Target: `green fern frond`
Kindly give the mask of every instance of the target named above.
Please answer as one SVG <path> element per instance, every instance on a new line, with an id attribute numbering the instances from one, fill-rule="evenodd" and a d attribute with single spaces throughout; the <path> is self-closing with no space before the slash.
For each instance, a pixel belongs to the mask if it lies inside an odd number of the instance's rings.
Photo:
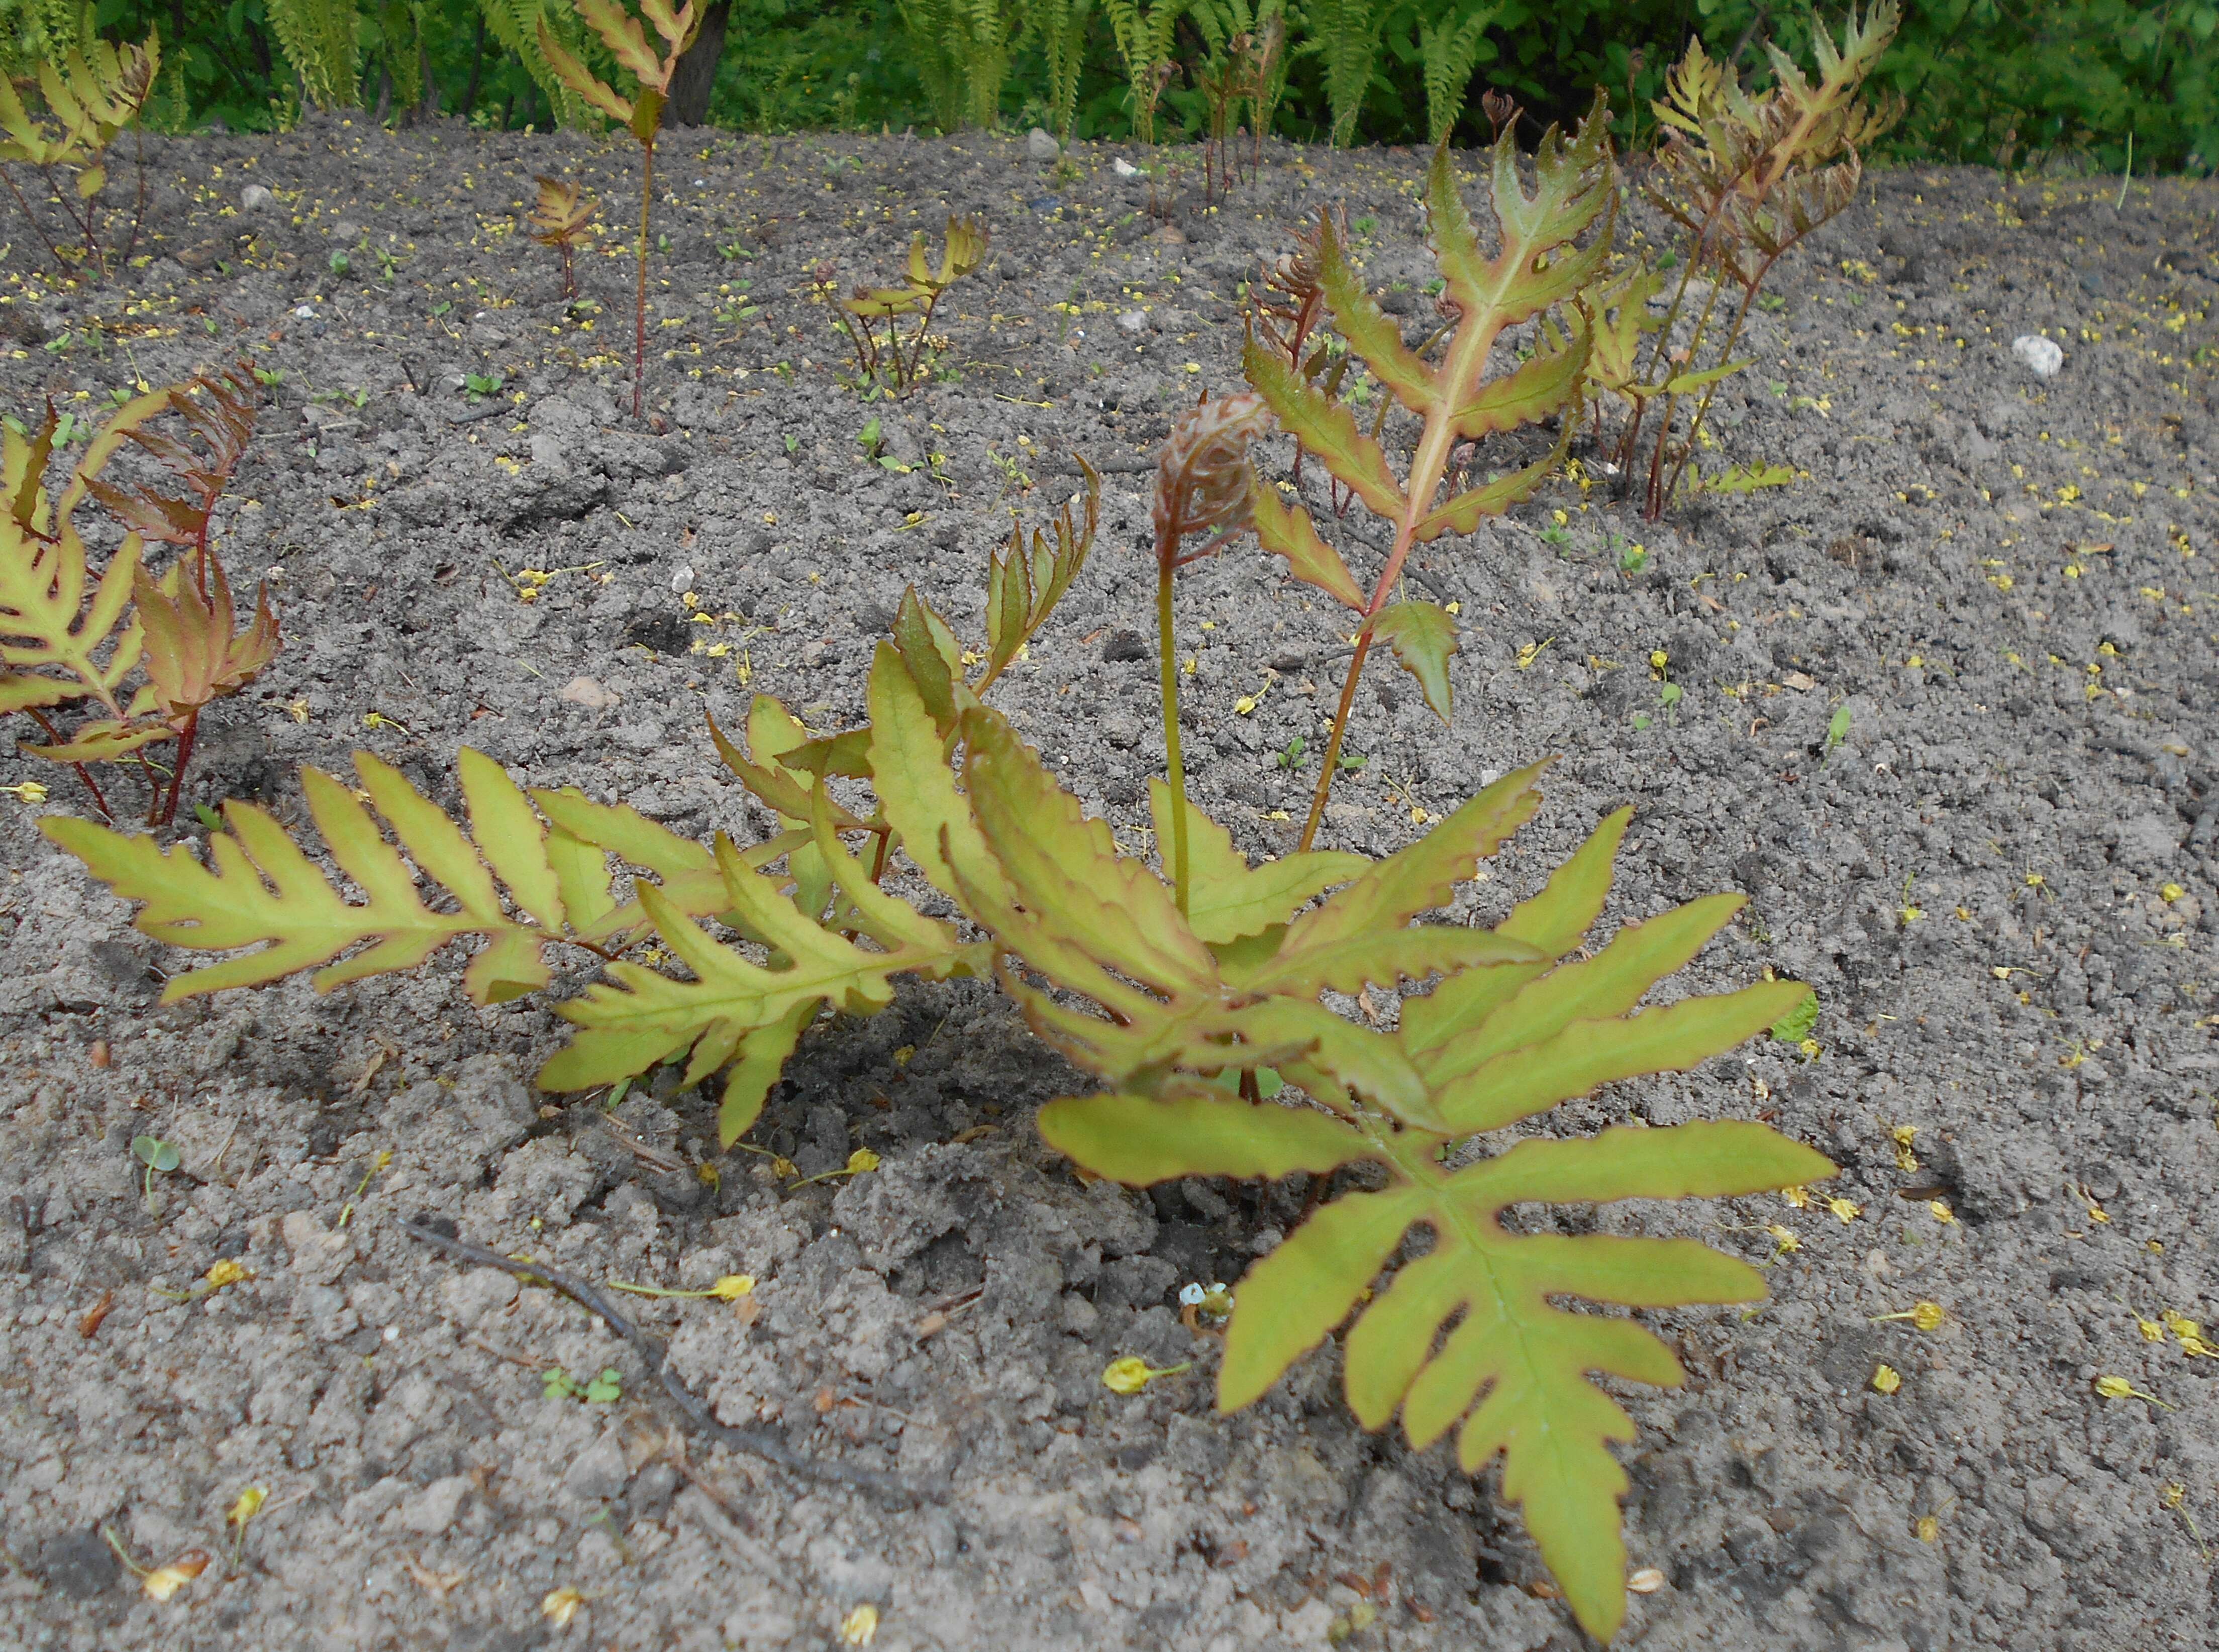
<path id="1" fill-rule="evenodd" d="M 266 13 L 287 61 L 298 75 L 308 101 L 324 109 L 356 107 L 359 102 L 357 17 L 353 0 L 266 0 Z"/>
<path id="2" fill-rule="evenodd" d="M 1364 97 L 1371 84 L 1387 8 L 1383 0 L 1311 0 L 1307 10 L 1308 36 L 1298 51 L 1321 58 L 1331 121 L 1330 139 L 1336 147 L 1351 144 Z"/>
<path id="3" fill-rule="evenodd" d="M 1153 871 L 1125 857 L 997 713 L 974 705 L 959 721 L 966 792 L 941 779 L 884 804 L 909 840 L 936 830 L 946 860 L 929 871 L 1006 953 L 998 972 L 1039 1034 L 1112 1085 L 1111 1092 L 1052 1102 L 1039 1117 L 1044 1139 L 1092 1172 L 1139 1185 L 1196 1175 L 1273 1177 L 1369 1163 L 1376 1189 L 1332 1198 L 1240 1282 L 1218 1382 L 1221 1411 L 1248 1405 L 1352 1314 L 1345 1365 L 1351 1407 L 1372 1429 L 1396 1417 L 1420 1448 L 1458 1429 L 1460 1462 L 1471 1473 L 1503 1454 L 1504 1481 L 1583 1626 L 1607 1639 L 1623 1619 L 1625 1557 L 1617 1505 L 1628 1483 L 1608 1445 L 1633 1438 L 1632 1423 L 1594 1375 L 1674 1387 L 1683 1376 L 1667 1346 L 1636 1322 L 1558 1307 L 1566 1297 L 1632 1308 L 1757 1300 L 1765 1288 L 1755 1268 L 1693 1240 L 1517 1233 L 1501 1220 L 1513 1204 L 1738 1196 L 1831 1175 L 1828 1161 L 1756 1122 L 1719 1122 L 1522 1142 L 1476 1157 L 1471 1140 L 1619 1079 L 1694 1066 L 1768 1028 L 1807 992 L 1778 981 L 1644 1010 L 1639 1000 L 1728 922 L 1742 899 L 1717 896 L 1620 929 L 1607 947 L 1564 963 L 1601 910 L 1629 810 L 1613 816 L 1543 891 L 1493 930 L 1415 923 L 1534 811 L 1538 767 L 1507 777 L 1413 848 L 1381 863 L 1310 855 L 1251 870 L 1215 827 L 1195 820 L 1190 921 Z M 917 747 L 917 768 L 937 767 L 941 741 L 891 645 L 881 649 L 872 686 L 879 745 Z M 1432 976 L 1433 992 L 1406 1000 L 1403 1027 L 1378 1032 L 1331 1015 L 1317 995 Z M 1232 1099 L 1210 1075 L 1271 1064 L 1292 1087 L 1275 1104 Z M 1433 1235 L 1426 1254 L 1393 1270 L 1405 1234 L 1422 1226 Z M 1349 880 L 1321 904 L 1301 909 L 1339 879 Z"/>
<path id="4" fill-rule="evenodd" d="M 569 6 L 550 4 L 549 0 L 478 0 L 489 30 L 501 46 L 518 58 L 532 80 L 548 97 L 557 124 L 564 127 L 597 127 L 603 119 L 589 102 L 562 78 L 538 45 L 538 29 L 543 20 L 561 43 L 576 55 L 584 50 L 584 29 Z"/>
<path id="5" fill-rule="evenodd" d="M 1488 4 L 1459 20 L 1451 16 L 1419 22 L 1421 65 L 1427 102 L 1429 141 L 1438 146 L 1447 138 L 1461 115 L 1471 78 L 1488 31 L 1504 9 L 1500 3 Z"/>

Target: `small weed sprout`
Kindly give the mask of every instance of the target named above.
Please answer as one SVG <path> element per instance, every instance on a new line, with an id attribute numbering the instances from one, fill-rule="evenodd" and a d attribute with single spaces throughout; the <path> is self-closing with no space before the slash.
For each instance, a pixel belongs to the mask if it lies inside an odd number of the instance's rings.
<path id="1" fill-rule="evenodd" d="M 150 1215 L 158 1215 L 159 1208 L 152 1191 L 152 1181 L 156 1174 L 175 1172 L 183 1163 L 178 1150 L 171 1144 L 149 1134 L 140 1134 L 133 1139 L 131 1148 L 134 1158 L 145 1167 L 142 1196 Z"/>

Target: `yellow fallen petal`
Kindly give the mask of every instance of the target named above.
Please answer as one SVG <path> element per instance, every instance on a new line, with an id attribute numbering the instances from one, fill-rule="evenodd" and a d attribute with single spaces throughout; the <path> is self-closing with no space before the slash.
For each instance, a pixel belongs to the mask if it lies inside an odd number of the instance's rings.
<path id="1" fill-rule="evenodd" d="M 754 1276 L 746 1275 L 729 1275 L 718 1278 L 710 1289 L 710 1295 L 721 1300 L 734 1301 L 751 1294 L 756 1282 Z"/>
<path id="2" fill-rule="evenodd" d="M 1650 1567 L 1636 1569 L 1628 1576 L 1625 1587 L 1629 1593 L 1645 1595 L 1655 1593 L 1663 1587 L 1666 1579 L 1660 1568 Z"/>
<path id="3" fill-rule="evenodd" d="M 158 1601 L 166 1601 L 185 1585 L 201 1574 L 210 1562 L 206 1551 L 193 1549 L 167 1564 L 150 1570 L 141 1581 L 142 1590 L 150 1598 Z"/>
<path id="4" fill-rule="evenodd" d="M 1854 1222 L 1862 1213 L 1862 1207 L 1846 1197 L 1837 1197 L 1828 1200 L 1828 1210 L 1845 1226 Z"/>
<path id="5" fill-rule="evenodd" d="M 586 1602 L 587 1597 L 576 1588 L 567 1586 L 550 1592 L 543 1598 L 540 1608 L 544 1616 L 558 1629 L 567 1627 L 582 1605 Z"/>
<path id="6" fill-rule="evenodd" d="M 852 1608 L 843 1619 L 838 1631 L 842 1643 L 857 1647 L 867 1646 L 874 1637 L 879 1624 L 879 1615 L 876 1605 L 864 1602 Z"/>
<path id="7" fill-rule="evenodd" d="M 266 1488 L 256 1486 L 246 1488 L 239 1494 L 227 1517 L 227 1524 L 242 1527 L 259 1512 L 266 1499 Z"/>
<path id="8" fill-rule="evenodd" d="M 1871 1388 L 1884 1395 L 1892 1395 L 1899 1391 L 1902 1384 L 1900 1374 L 1893 1368 L 1885 1363 L 1878 1365 L 1870 1381 Z"/>
<path id="9" fill-rule="evenodd" d="M 250 1276 L 248 1271 L 235 1259 L 221 1259 L 211 1266 L 204 1276 L 205 1282 L 211 1290 L 219 1289 L 240 1282 Z"/>

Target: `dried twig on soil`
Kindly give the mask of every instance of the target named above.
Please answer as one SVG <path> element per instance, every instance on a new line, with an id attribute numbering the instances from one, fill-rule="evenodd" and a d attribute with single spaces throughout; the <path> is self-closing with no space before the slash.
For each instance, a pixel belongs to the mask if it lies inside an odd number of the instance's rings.
<path id="1" fill-rule="evenodd" d="M 500 1269 L 521 1279 L 544 1282 L 594 1314 L 638 1354 L 691 1426 L 722 1443 L 774 1463 L 803 1477 L 824 1483 L 842 1485 L 897 1502 L 947 1501 L 949 1487 L 940 1481 L 920 1481 L 821 1459 L 796 1450 L 779 1434 L 767 1428 L 737 1427 L 722 1423 L 668 1367 L 664 1343 L 636 1326 L 594 1288 L 538 1263 L 521 1262 L 443 1231 L 428 1214 L 415 1221 L 395 1218 L 395 1225 L 408 1236 L 462 1260 Z"/>

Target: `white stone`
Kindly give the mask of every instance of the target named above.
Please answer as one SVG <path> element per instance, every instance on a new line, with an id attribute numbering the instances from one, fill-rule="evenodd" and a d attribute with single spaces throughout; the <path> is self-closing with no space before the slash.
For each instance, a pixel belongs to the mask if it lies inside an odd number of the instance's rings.
<path id="1" fill-rule="evenodd" d="M 1136 308 L 1120 314 L 1116 319 L 1116 324 L 1120 330 L 1128 334 L 1136 336 L 1147 329 L 1149 319 L 1145 313 Z"/>
<path id="2" fill-rule="evenodd" d="M 1129 178 L 1141 175 L 1142 169 L 1136 167 L 1122 157 L 1113 158 L 1112 165 L 1113 170 L 1119 177 Z"/>
<path id="3" fill-rule="evenodd" d="M 560 698 L 566 702 L 577 705 L 592 711 L 605 711 L 617 703 L 617 695 L 589 676 L 580 675 L 573 678 L 561 691 Z"/>
<path id="4" fill-rule="evenodd" d="M 2038 377 L 2046 380 L 2055 376 L 2062 368 L 2063 351 L 2054 341 L 2037 335 L 2028 334 L 2017 337 L 2011 344 L 2011 352 Z"/>
<path id="5" fill-rule="evenodd" d="M 250 213 L 274 208 L 277 204 L 273 193 L 267 188 L 258 183 L 250 183 L 244 188 L 240 196 L 241 210 Z"/>

